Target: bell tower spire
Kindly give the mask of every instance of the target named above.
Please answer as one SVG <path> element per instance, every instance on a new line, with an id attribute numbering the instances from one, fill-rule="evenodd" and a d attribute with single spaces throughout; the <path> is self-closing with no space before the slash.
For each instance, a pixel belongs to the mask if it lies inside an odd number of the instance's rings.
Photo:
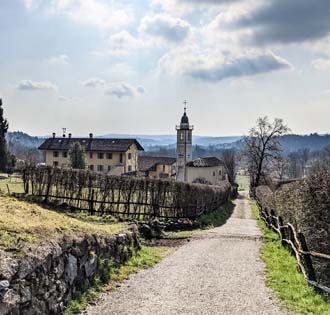
<path id="1" fill-rule="evenodd" d="M 177 143 L 176 154 L 177 158 L 176 167 L 176 181 L 186 181 L 186 164 L 192 160 L 192 136 L 193 126 L 189 125 L 189 120 L 187 114 L 187 102 L 185 99 L 184 103 L 184 112 L 179 126 L 176 126 L 177 134 Z"/>

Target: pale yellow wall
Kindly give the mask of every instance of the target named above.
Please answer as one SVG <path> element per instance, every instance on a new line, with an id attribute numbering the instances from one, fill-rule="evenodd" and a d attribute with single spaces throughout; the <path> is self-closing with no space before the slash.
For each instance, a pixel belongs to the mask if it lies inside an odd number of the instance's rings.
<path id="1" fill-rule="evenodd" d="M 223 180 L 223 175 L 225 175 L 225 171 L 223 166 L 217 166 L 215 167 L 188 167 L 186 168 L 187 176 L 187 180 L 188 182 L 192 182 L 196 179 L 198 178 L 202 178 L 215 185 L 219 183 Z M 219 171 L 221 171 L 221 175 L 219 175 Z M 215 176 L 213 175 L 214 173 L 215 171 Z"/>
<path id="2" fill-rule="evenodd" d="M 131 171 L 135 171 L 137 168 L 137 163 L 138 151 L 137 147 L 134 143 L 126 153 L 112 152 L 112 159 L 107 159 L 107 152 L 99 152 L 103 154 L 103 159 L 98 159 L 98 151 L 90 152 L 85 152 L 85 159 L 87 167 L 90 165 L 94 165 L 94 171 L 98 171 L 97 170 L 98 165 L 103 165 L 103 171 L 108 173 L 108 166 L 111 166 L 112 173 L 117 173 L 121 174 L 129 171 L 129 164 L 132 168 Z M 57 158 L 53 156 L 53 151 L 47 149 L 46 154 L 46 165 L 53 165 L 54 161 L 58 161 L 60 167 L 66 167 L 70 165 L 69 156 L 66 158 L 63 157 L 63 151 L 58 151 L 59 155 Z M 129 152 L 132 154 L 132 158 L 129 161 L 128 156 Z M 120 154 L 122 154 L 122 163 L 120 163 Z M 93 153 L 91 158 L 90 153 Z"/>
<path id="3" fill-rule="evenodd" d="M 173 174 L 173 165 L 159 164 L 158 164 L 155 171 L 150 171 L 149 173 L 149 177 L 152 178 L 160 178 L 160 174 L 163 173 L 168 174 L 168 175 L 170 179 L 172 172 Z M 164 169 L 164 165 L 165 167 L 165 172 Z"/>

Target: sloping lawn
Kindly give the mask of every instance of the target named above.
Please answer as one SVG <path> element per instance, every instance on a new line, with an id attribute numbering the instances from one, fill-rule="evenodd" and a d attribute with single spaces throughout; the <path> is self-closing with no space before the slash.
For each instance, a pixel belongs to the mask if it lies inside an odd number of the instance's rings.
<path id="1" fill-rule="evenodd" d="M 15 198 L 4 196 L 0 196 L 0 249 L 19 251 L 23 250 L 25 245 L 38 242 L 46 242 L 53 241 L 59 238 L 68 237 L 78 237 L 87 234 L 113 234 L 121 231 L 125 228 L 124 224 L 118 223 L 107 224 L 100 222 L 94 222 L 92 223 L 81 220 L 53 211 L 45 209 L 33 203 L 16 200 Z"/>

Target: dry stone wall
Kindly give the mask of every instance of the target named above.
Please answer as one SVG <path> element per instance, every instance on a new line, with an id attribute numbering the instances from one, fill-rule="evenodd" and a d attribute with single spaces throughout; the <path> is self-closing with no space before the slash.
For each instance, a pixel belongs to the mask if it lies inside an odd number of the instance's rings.
<path id="1" fill-rule="evenodd" d="M 88 288 L 96 275 L 102 274 L 109 266 L 109 262 L 114 265 L 123 263 L 132 256 L 134 250 L 139 250 L 138 233 L 134 225 L 128 232 L 110 236 L 88 235 L 79 239 L 68 239 L 58 244 L 51 244 L 35 249 L 31 255 L 19 258 L 0 252 L 0 315 L 53 315 L 62 314 L 68 302 L 80 292 Z"/>

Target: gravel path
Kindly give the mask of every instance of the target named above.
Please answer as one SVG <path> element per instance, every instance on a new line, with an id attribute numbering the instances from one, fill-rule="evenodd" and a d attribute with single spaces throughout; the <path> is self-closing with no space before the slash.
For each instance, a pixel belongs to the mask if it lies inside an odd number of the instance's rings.
<path id="1" fill-rule="evenodd" d="M 250 219 L 251 210 L 247 198 L 242 194 L 235 202 L 236 206 L 232 216 L 225 225 L 195 236 L 193 240 L 180 248 L 172 255 L 166 258 L 152 269 L 142 271 L 137 274 L 131 276 L 129 280 L 125 281 L 118 290 L 104 294 L 98 304 L 87 308 L 86 315 L 150 315 L 174 315 L 178 314 L 195 315 L 279 315 L 287 314 L 278 305 L 265 285 L 264 280 L 264 266 L 259 257 L 259 251 L 261 244 L 260 237 L 261 233 L 257 227 L 255 220 Z"/>

